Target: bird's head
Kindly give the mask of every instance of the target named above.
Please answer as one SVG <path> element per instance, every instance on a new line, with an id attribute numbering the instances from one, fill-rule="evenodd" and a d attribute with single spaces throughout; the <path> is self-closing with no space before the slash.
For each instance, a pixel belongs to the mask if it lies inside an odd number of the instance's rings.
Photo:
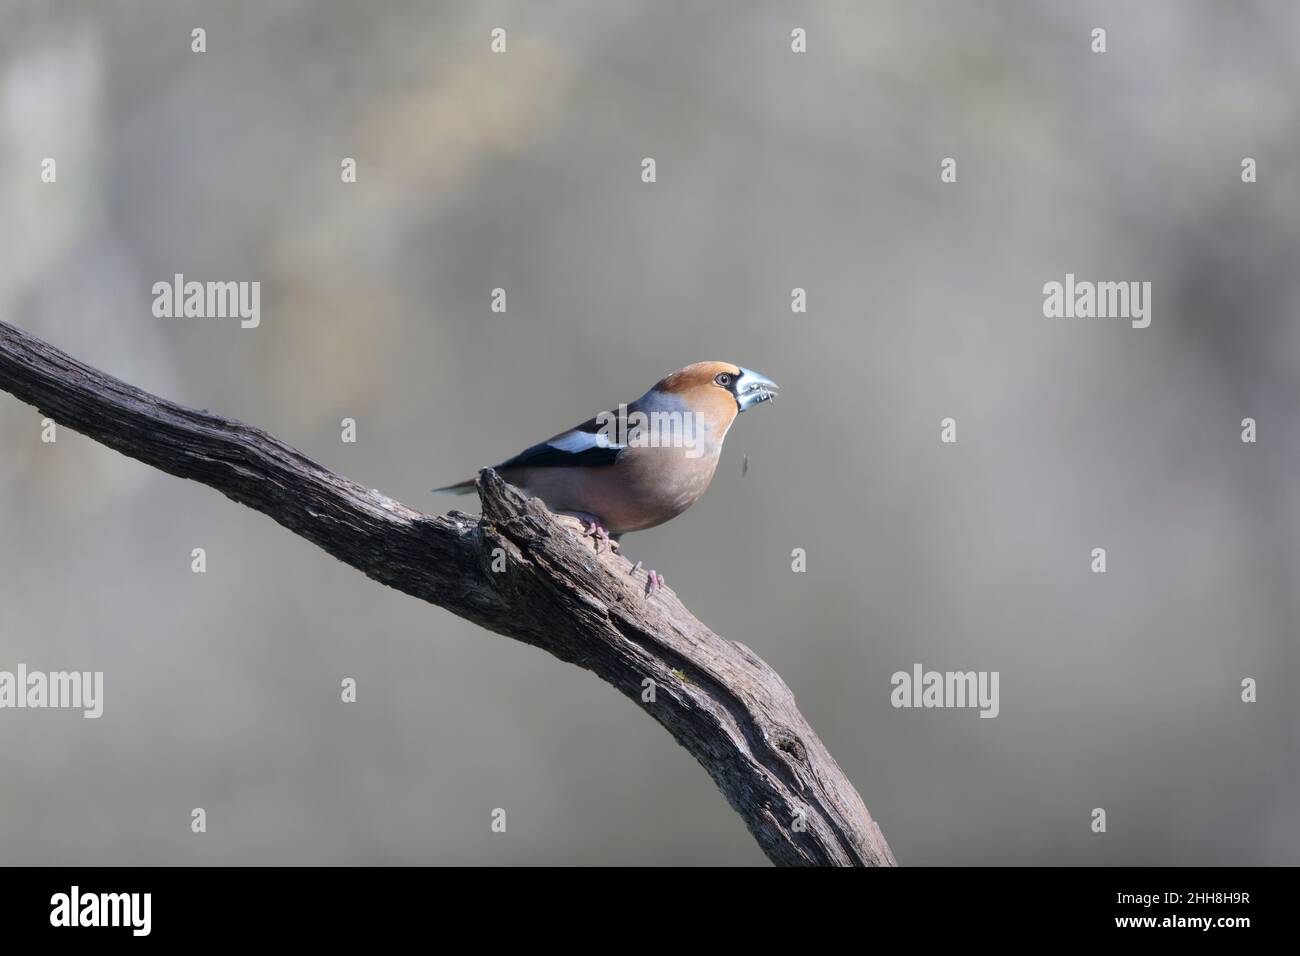
<path id="1" fill-rule="evenodd" d="M 728 424 L 738 413 L 775 398 L 779 390 L 776 383 L 759 373 L 727 362 L 707 361 L 689 365 L 667 376 L 656 385 L 654 391 L 679 398 L 686 402 L 688 406 Z"/>

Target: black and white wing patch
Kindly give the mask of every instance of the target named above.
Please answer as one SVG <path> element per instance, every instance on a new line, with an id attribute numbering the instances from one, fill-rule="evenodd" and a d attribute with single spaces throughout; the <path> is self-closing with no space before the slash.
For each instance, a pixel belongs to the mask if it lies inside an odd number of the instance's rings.
<path id="1" fill-rule="evenodd" d="M 554 467 L 595 466 L 613 464 L 628 446 L 614 442 L 610 434 L 617 434 L 611 424 L 614 413 L 609 415 L 594 418 L 568 431 L 559 434 L 542 443 L 532 446 L 499 466 L 497 470 L 524 467 Z"/>

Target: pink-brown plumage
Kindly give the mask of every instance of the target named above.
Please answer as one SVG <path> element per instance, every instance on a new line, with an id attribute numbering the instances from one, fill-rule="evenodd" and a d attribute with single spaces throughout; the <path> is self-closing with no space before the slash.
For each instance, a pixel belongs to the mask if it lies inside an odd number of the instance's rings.
<path id="1" fill-rule="evenodd" d="M 614 536 L 659 525 L 682 513 L 703 495 L 714 475 L 725 437 L 739 412 L 775 397 L 777 386 L 767 378 L 728 362 L 698 362 L 670 374 L 621 412 L 606 413 L 528 449 L 496 467 L 500 474 L 557 512 L 575 514 L 602 527 Z M 638 414 L 648 420 L 647 426 L 618 432 L 613 425 L 638 423 Z M 471 479 L 439 491 L 468 491 L 474 486 Z"/>

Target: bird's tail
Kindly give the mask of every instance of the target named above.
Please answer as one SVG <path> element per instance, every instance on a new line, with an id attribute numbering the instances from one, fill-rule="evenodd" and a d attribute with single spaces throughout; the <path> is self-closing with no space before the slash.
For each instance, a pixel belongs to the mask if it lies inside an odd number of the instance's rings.
<path id="1" fill-rule="evenodd" d="M 445 493 L 459 495 L 474 493 L 477 479 L 472 478 L 454 484 L 438 488 L 432 489 L 433 493 Z"/>

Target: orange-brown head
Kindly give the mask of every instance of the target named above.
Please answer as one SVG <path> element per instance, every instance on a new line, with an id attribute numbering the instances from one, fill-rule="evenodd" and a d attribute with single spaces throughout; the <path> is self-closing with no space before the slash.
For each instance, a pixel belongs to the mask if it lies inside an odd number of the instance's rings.
<path id="1" fill-rule="evenodd" d="M 737 414 L 755 405 L 774 399 L 779 389 L 773 381 L 762 375 L 731 363 L 714 361 L 706 361 L 689 365 L 672 373 L 657 383 L 652 392 L 664 396 L 673 396 L 720 428 L 719 434 L 724 434 Z"/>

